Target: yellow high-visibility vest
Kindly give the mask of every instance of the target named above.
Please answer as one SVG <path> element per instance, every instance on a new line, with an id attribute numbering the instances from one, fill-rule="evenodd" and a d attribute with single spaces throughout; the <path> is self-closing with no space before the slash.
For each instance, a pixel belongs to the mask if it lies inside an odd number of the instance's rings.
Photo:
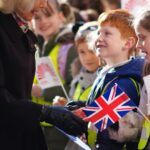
<path id="1" fill-rule="evenodd" d="M 89 94 L 91 90 L 91 86 L 87 87 L 81 94 L 81 87 L 79 83 L 78 83 L 73 96 L 73 99 L 77 101 L 77 100 L 86 101 L 88 98 Z M 89 129 L 88 130 L 88 143 L 90 146 L 94 146 L 95 145 L 96 137 L 96 133 L 97 135 L 96 131 Z"/>
<path id="2" fill-rule="evenodd" d="M 150 123 L 145 119 L 144 121 L 142 130 L 140 140 L 138 146 L 138 150 L 142 150 L 146 147 L 148 140 L 150 136 Z"/>
<path id="3" fill-rule="evenodd" d="M 63 84 L 65 84 L 65 80 L 63 80 L 60 74 L 58 60 L 58 56 L 61 45 L 62 44 L 56 44 L 56 45 L 53 49 L 49 54 L 49 58 L 51 59 L 55 69 L 61 80 Z"/>
<path id="4" fill-rule="evenodd" d="M 86 101 L 88 98 L 89 94 L 91 90 L 91 86 L 87 87 L 81 94 L 81 87 L 79 83 L 78 83 L 73 96 L 73 99 L 76 100 Z"/>

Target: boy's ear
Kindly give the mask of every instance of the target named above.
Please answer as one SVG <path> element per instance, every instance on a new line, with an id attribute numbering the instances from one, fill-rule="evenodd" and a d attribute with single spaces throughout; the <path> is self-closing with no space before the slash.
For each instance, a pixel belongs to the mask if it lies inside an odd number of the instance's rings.
<path id="1" fill-rule="evenodd" d="M 136 43 L 136 39 L 133 37 L 129 37 L 126 41 L 124 48 L 126 49 L 130 49 L 133 48 L 133 47 Z"/>

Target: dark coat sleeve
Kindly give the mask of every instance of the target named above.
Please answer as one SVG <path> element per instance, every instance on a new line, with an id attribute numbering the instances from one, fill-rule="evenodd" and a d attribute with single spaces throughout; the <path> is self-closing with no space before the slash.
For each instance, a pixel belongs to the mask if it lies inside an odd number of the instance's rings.
<path id="1" fill-rule="evenodd" d="M 43 106 L 32 103 L 29 101 L 34 71 L 34 52 L 31 51 L 32 47 L 34 43 L 33 38 L 33 34 L 30 30 L 26 35 L 22 33 L 22 31 L 18 27 L 16 23 L 10 15 L 6 15 L 0 14 L 0 69 L 0 118 L 4 121 L 10 122 L 19 119 L 17 120 L 36 121 L 38 120 L 41 113 L 41 109 L 42 107 Z"/>
<path id="2" fill-rule="evenodd" d="M 41 105 L 39 105 L 32 103 L 26 99 L 19 99 L 15 97 L 9 92 L 5 86 L 5 79 L 4 68 L 1 60 L 2 60 L 0 55 L 0 116 L 1 116 L 0 118 L 9 119 L 9 118 L 13 120 L 13 118 L 20 119 L 18 120 L 27 118 L 29 119 L 38 120 L 41 112 Z M 17 85 L 17 80 L 16 83 Z"/>

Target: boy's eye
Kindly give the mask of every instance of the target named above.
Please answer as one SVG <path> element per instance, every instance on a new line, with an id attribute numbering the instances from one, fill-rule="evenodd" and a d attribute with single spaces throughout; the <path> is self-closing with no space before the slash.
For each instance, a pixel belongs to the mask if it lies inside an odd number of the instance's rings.
<path id="1" fill-rule="evenodd" d="M 52 15 L 54 14 L 50 13 L 46 15 L 48 16 L 46 17 L 49 17 L 54 16 Z"/>
<path id="2" fill-rule="evenodd" d="M 106 30 L 105 35 L 110 35 L 111 33 L 107 31 Z"/>
<path id="3" fill-rule="evenodd" d="M 85 53 L 84 50 L 79 50 L 78 53 L 83 54 Z"/>
<path id="4" fill-rule="evenodd" d="M 79 53 L 83 54 L 84 52 L 85 51 L 80 51 Z"/>
<path id="5" fill-rule="evenodd" d="M 34 19 L 36 20 L 40 20 L 40 17 L 39 16 L 35 16 Z"/>

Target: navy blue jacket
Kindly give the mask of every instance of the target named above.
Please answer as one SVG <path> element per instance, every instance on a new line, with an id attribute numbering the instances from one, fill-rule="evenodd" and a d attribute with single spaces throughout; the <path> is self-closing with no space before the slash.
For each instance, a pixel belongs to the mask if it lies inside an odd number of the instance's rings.
<path id="1" fill-rule="evenodd" d="M 102 93 L 114 86 L 115 83 L 117 83 L 122 90 L 132 99 L 137 106 L 139 105 L 140 96 L 139 93 L 139 85 L 142 81 L 142 78 L 144 61 L 143 59 L 137 58 L 138 59 L 133 59 L 127 63 L 121 66 L 114 68 L 111 69 L 102 80 L 101 76 L 100 78 L 101 70 L 98 71 L 98 76 L 93 85 L 88 101 L 88 103 L 90 103 L 94 100 L 98 98 Z M 113 140 L 110 139 L 108 133 L 107 129 L 101 132 L 98 132 L 97 137 L 97 142 L 96 142 L 98 150 L 121 150 L 124 144 L 125 143 L 118 143 L 117 141 Z M 112 126 L 111 127 L 115 130 L 119 129 L 118 128 L 118 123 L 117 123 Z"/>
<path id="2" fill-rule="evenodd" d="M 98 74 L 97 78 L 94 83 L 91 90 L 89 98 L 88 103 L 91 103 L 92 101 L 100 96 L 104 89 L 104 87 L 106 92 L 107 89 L 109 89 L 114 86 L 115 83 L 117 83 L 122 90 L 138 105 L 139 103 L 139 95 L 137 92 L 136 86 L 135 85 L 131 79 L 133 79 L 138 87 L 138 84 L 142 82 L 142 75 L 143 71 L 144 59 L 138 58 L 137 59 L 133 59 L 125 65 L 114 68 L 112 68 L 110 72 L 106 74 L 105 78 L 102 82 L 102 79 L 98 77 L 101 72 L 101 68 L 98 72 Z M 105 87 L 107 84 L 107 88 L 105 88 Z"/>

